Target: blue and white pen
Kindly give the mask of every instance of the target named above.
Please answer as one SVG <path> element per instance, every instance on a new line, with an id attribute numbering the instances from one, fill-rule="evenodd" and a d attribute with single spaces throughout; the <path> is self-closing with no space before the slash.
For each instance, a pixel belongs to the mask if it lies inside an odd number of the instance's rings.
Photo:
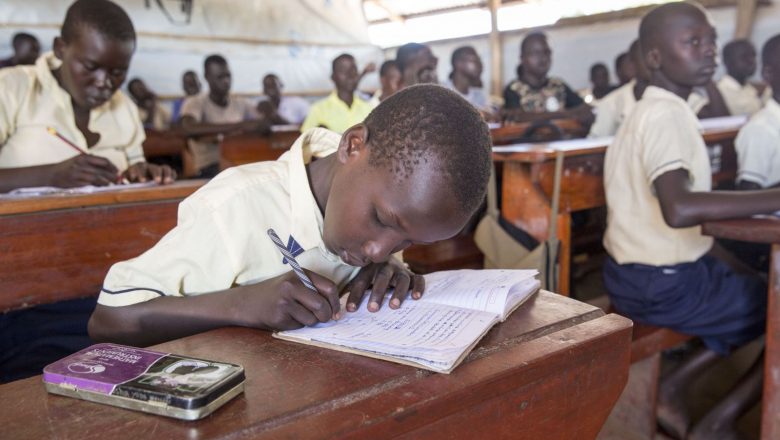
<path id="1" fill-rule="evenodd" d="M 319 293 L 310 278 L 306 274 L 291 252 L 287 248 L 272 228 L 268 229 L 267 233 L 272 241 L 277 247 L 302 283 L 308 288 L 314 292 Z"/>

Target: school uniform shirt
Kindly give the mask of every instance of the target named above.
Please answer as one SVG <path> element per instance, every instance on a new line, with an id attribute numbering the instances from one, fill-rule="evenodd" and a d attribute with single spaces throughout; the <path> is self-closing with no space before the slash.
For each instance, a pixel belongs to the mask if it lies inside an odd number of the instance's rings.
<path id="1" fill-rule="evenodd" d="M 776 186 L 780 181 L 780 104 L 772 99 L 742 127 L 735 141 L 735 146 L 738 158 L 738 171 L 737 180 L 744 180 L 757 183 L 763 187 Z"/>
<path id="2" fill-rule="evenodd" d="M 456 92 L 469 102 L 479 110 L 491 110 L 488 96 L 482 88 L 476 87 L 469 87 L 466 94 L 461 93 L 454 85 L 450 79 L 447 79 L 442 85 Z"/>
<path id="3" fill-rule="evenodd" d="M 50 52 L 40 56 L 34 66 L 19 66 L 0 70 L 0 168 L 14 168 L 58 163 L 80 154 L 60 139 L 47 131 L 48 127 L 54 128 L 57 132 L 74 144 L 83 152 L 103 157 L 111 161 L 122 172 L 131 165 L 145 160 L 142 146 L 145 136 L 137 106 L 118 89 L 108 101 L 90 112 L 88 127 L 90 131 L 101 134 L 97 144 L 88 149 L 86 138 L 77 127 L 70 95 L 60 86 L 51 72 L 62 63 Z"/>
<path id="4" fill-rule="evenodd" d="M 351 107 L 339 98 L 335 90 L 328 97 L 314 103 L 311 107 L 308 115 L 301 126 L 301 132 L 304 132 L 311 128 L 322 126 L 338 133 L 342 133 L 352 126 L 361 122 L 368 116 L 372 109 L 371 105 L 366 101 L 360 98 L 359 94 L 355 93 Z"/>
<path id="5" fill-rule="evenodd" d="M 139 257 L 113 265 L 106 277 L 97 303 L 109 306 L 125 306 L 164 296 L 185 296 L 205 294 L 239 285 L 254 284 L 292 270 L 268 236 L 266 231 L 272 227 L 303 267 L 332 280 L 341 287 L 360 269 L 348 265 L 326 248 L 322 240 L 323 218 L 309 185 L 305 165 L 313 158 L 335 153 L 340 140 L 340 135 L 324 129 L 313 129 L 304 134 L 276 161 L 260 162 L 228 169 L 180 203 L 177 225 L 152 248 Z"/>
<path id="6" fill-rule="evenodd" d="M 614 136 L 623 122 L 636 105 L 637 101 L 634 94 L 634 88 L 637 81 L 632 80 L 612 92 L 596 103 L 595 108 L 595 119 L 589 133 L 588 137 L 594 138 Z M 687 102 L 690 108 L 697 114 L 709 102 L 709 98 L 695 91 L 689 94 Z"/>
<path id="7" fill-rule="evenodd" d="M 277 110 L 277 113 L 291 124 L 299 125 L 302 124 L 309 112 L 310 106 L 309 102 L 303 98 L 296 96 L 282 96 Z M 268 101 L 267 96 L 262 96 L 258 102 Z"/>
<path id="8" fill-rule="evenodd" d="M 742 85 L 730 75 L 726 75 L 717 82 L 718 89 L 722 95 L 729 111 L 733 115 L 752 115 L 761 109 L 763 103 L 758 91 L 752 84 L 748 83 Z"/>
<path id="9" fill-rule="evenodd" d="M 560 111 L 576 107 L 584 103 L 583 99 L 562 80 L 555 77 L 550 77 L 541 87 L 535 88 L 519 79 L 512 81 L 504 90 L 505 109 L 521 109 L 526 112 L 536 113 L 553 112 Z"/>
<path id="10" fill-rule="evenodd" d="M 711 187 L 711 169 L 706 147 L 699 131 L 698 119 L 687 103 L 675 94 L 654 86 L 649 86 L 641 99 L 622 125 L 606 153 L 604 175 L 608 214 L 604 245 L 609 254 L 618 264 L 637 263 L 652 266 L 668 266 L 697 260 L 711 248 L 713 240 L 701 234 L 700 226 L 673 229 L 664 221 L 659 202 L 652 186 L 655 179 L 668 171 L 686 169 L 690 177 L 689 186 L 692 191 L 709 191 Z"/>
<path id="11" fill-rule="evenodd" d="M 250 100 L 239 97 L 229 97 L 227 105 L 223 107 L 216 104 L 209 98 L 208 93 L 185 98 L 181 110 L 181 117 L 190 116 L 197 122 L 220 124 L 226 124 L 237 123 L 249 120 L 255 120 L 261 117 L 257 111 L 255 106 Z M 194 167 L 199 170 L 219 162 L 219 142 L 213 137 L 203 137 L 201 138 L 189 138 L 188 143 L 194 159 Z"/>
<path id="12" fill-rule="evenodd" d="M 144 127 L 160 131 L 170 128 L 172 120 L 171 112 L 162 104 L 156 101 L 155 106 L 155 112 L 150 123 L 144 123 Z M 138 110 L 141 121 L 146 121 L 148 117 L 148 112 L 139 106 Z"/>

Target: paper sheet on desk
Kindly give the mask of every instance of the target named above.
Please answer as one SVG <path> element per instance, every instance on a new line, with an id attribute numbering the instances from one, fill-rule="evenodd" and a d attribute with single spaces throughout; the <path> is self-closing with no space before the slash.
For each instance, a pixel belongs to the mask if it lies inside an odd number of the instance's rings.
<path id="1" fill-rule="evenodd" d="M 39 187 L 19 188 L 11 191 L 5 194 L 0 194 L 0 199 L 13 199 L 44 196 L 59 195 L 88 194 L 117 191 L 135 188 L 142 188 L 155 186 L 159 185 L 153 181 L 138 183 L 102 186 L 96 186 L 90 185 L 79 187 L 70 188 L 50 187 Z"/>

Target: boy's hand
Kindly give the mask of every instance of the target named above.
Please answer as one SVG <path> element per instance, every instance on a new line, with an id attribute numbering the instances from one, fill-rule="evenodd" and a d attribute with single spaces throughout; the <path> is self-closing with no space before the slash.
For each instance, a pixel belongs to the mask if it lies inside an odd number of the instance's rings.
<path id="1" fill-rule="evenodd" d="M 52 173 L 50 173 L 52 186 L 63 187 L 74 187 L 87 185 L 104 186 L 115 182 L 118 171 L 114 165 L 108 160 L 102 157 L 86 154 L 82 154 L 53 165 Z"/>
<path id="2" fill-rule="evenodd" d="M 145 182 L 149 180 L 153 180 L 159 184 L 169 184 L 173 182 L 177 176 L 175 171 L 167 165 L 158 165 L 144 162 L 140 162 L 132 165 L 123 173 L 122 177 L 127 179 L 130 183 L 137 182 Z"/>
<path id="3" fill-rule="evenodd" d="M 345 287 L 344 291 L 349 293 L 346 309 L 350 312 L 356 311 L 363 298 L 368 287 L 371 286 L 371 292 L 367 309 L 372 312 L 378 311 L 381 306 L 384 297 L 389 287 L 394 287 L 395 290 L 389 303 L 390 308 L 395 309 L 399 308 L 411 289 L 413 299 L 420 299 L 425 289 L 425 281 L 422 275 L 415 274 L 410 271 L 396 257 L 391 257 L 387 263 L 373 263 L 363 267 L 351 282 Z"/>
<path id="4" fill-rule="evenodd" d="M 241 291 L 236 304 L 236 308 L 241 316 L 239 320 L 244 326 L 274 330 L 285 330 L 294 329 L 340 318 L 340 308 L 338 292 L 335 284 L 330 280 L 315 273 L 304 269 L 319 292 L 314 292 L 305 286 L 292 271 L 256 284 L 239 287 Z"/>

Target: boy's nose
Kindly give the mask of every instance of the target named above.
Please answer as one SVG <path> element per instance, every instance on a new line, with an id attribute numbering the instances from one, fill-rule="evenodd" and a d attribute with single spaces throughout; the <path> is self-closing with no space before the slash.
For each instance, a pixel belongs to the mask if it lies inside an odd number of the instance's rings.
<path id="1" fill-rule="evenodd" d="M 378 237 L 364 243 L 362 250 L 365 256 L 369 258 L 374 263 L 378 263 L 386 261 L 398 245 L 399 244 L 390 237 Z"/>

